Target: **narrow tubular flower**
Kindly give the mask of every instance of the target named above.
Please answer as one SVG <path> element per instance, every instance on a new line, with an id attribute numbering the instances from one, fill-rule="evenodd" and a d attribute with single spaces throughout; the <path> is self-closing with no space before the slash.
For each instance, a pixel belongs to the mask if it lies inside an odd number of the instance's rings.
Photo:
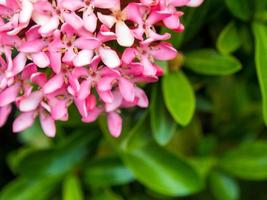
<path id="1" fill-rule="evenodd" d="M 90 123 L 96 120 L 102 113 L 106 114 L 108 127 L 112 136 L 119 137 L 121 133 L 123 120 L 120 115 L 121 109 L 137 106 L 144 108 L 148 107 L 149 101 L 144 91 L 138 87 L 139 83 L 148 83 L 155 82 L 163 73 L 162 69 L 156 64 L 157 59 L 167 61 L 175 58 L 177 52 L 170 43 L 165 42 L 172 36 L 170 34 L 157 32 L 161 26 L 179 32 L 185 30 L 179 19 L 184 14 L 176 8 L 184 6 L 198 7 L 204 0 L 136 0 L 132 1 L 108 0 L 2 0 L 0 6 L 0 126 L 4 125 L 14 103 L 20 112 L 13 125 L 13 132 L 20 132 L 31 126 L 37 117 L 45 134 L 49 137 L 54 137 L 56 133 L 55 121 L 68 121 L 68 107 L 74 103 L 81 116 L 81 120 L 86 123 Z"/>

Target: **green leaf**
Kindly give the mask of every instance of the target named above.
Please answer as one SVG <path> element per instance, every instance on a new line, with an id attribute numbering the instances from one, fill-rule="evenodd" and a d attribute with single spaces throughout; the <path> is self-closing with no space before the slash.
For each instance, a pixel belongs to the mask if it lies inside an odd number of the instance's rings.
<path id="1" fill-rule="evenodd" d="M 40 177 L 22 178 L 22 177 L 16 179 L 8 184 L 8 185 L 4 187 L 0 193 L 0 200 L 32 200 L 30 199 L 39 200 L 44 200 L 49 199 L 49 197 L 54 190 L 60 180 L 59 177 Z"/>
<path id="2" fill-rule="evenodd" d="M 267 52 L 267 26 L 263 24 L 259 23 L 254 23 L 253 26 L 253 31 L 255 36 L 256 44 L 256 58 L 255 56 L 256 62 L 256 66 L 258 78 L 260 85 L 263 102 L 263 114 L 265 123 L 267 126 L 267 56 L 266 58 Z"/>
<path id="3" fill-rule="evenodd" d="M 86 181 L 90 186 L 94 188 L 99 187 L 105 187 L 109 186 L 120 185 L 128 183 L 134 180 L 134 178 L 132 174 L 124 165 L 119 158 L 111 157 L 107 157 L 103 158 L 99 158 L 94 160 L 89 163 L 86 169 L 85 175 Z"/>
<path id="4" fill-rule="evenodd" d="M 196 36 L 205 23 L 207 23 L 207 17 L 211 18 L 210 13 L 211 9 L 213 12 L 214 8 L 213 8 L 215 4 L 217 10 L 216 10 L 218 13 L 218 8 L 220 8 L 221 1 L 216 0 L 208 1 L 206 0 L 200 7 L 196 8 L 184 8 L 185 16 L 181 17 L 182 22 L 186 28 L 183 32 L 179 33 L 176 32 L 163 27 L 162 32 L 163 33 L 169 32 L 172 36 L 170 39 L 170 41 L 176 48 L 180 48 L 184 43 L 189 42 Z"/>
<path id="5" fill-rule="evenodd" d="M 121 142 L 121 151 L 125 151 L 125 152 L 134 150 L 140 148 L 141 148 L 149 143 L 152 139 L 150 129 L 150 125 L 147 119 L 148 113 L 149 112 L 146 112 L 141 115 L 140 114 L 140 118 L 138 122 L 132 129 L 128 131 L 128 135 L 126 137 L 125 136 Z"/>
<path id="6" fill-rule="evenodd" d="M 198 171 L 199 176 L 203 178 L 203 179 L 207 179 L 206 178 L 210 172 L 212 168 L 216 165 L 217 160 L 215 158 L 211 157 L 192 157 L 188 159 L 188 161 L 195 170 L 197 173 Z"/>
<path id="7" fill-rule="evenodd" d="M 213 194 L 216 200 L 235 200 L 239 199 L 239 193 L 240 193 L 238 184 L 237 183 L 234 179 L 222 173 L 218 172 L 213 172 L 210 174 L 209 181 L 210 187 Z"/>
<path id="8" fill-rule="evenodd" d="M 219 166 L 226 171 L 240 178 L 250 180 L 266 180 L 267 178 L 267 142 L 257 141 L 259 142 L 256 142 L 246 143 L 226 153 L 221 159 L 219 163 Z"/>
<path id="9" fill-rule="evenodd" d="M 45 150 L 41 150 L 30 153 L 21 160 L 17 165 L 17 171 L 21 174 L 31 176 L 41 175 L 46 176 L 64 174 L 71 170 L 85 158 L 89 153 L 87 148 L 90 147 L 92 148 L 97 141 L 99 136 L 97 132 L 96 133 L 86 134 L 82 131 L 79 133 L 73 133 L 73 137 L 69 141 L 65 141 L 65 143 L 57 148 Z"/>
<path id="10" fill-rule="evenodd" d="M 248 21 L 251 18 L 252 14 L 252 7 L 251 2 L 253 1 L 247 0 L 237 0 L 239 1 L 233 0 L 225 0 L 227 6 L 232 14 L 236 17 L 244 21 Z"/>
<path id="11" fill-rule="evenodd" d="M 100 191 L 95 194 L 94 194 L 92 199 L 95 200 L 122 200 L 124 199 L 112 191 L 111 190 L 107 190 L 107 189 L 103 191 L 103 190 Z"/>
<path id="12" fill-rule="evenodd" d="M 138 181 L 142 183 L 147 187 L 152 190 L 156 192 L 170 196 L 182 196 L 189 195 L 199 190 L 202 186 L 202 182 L 200 178 L 190 165 L 166 151 L 166 150 L 152 143 L 136 150 L 122 154 L 123 160 L 128 167 L 133 173 Z"/>
<path id="13" fill-rule="evenodd" d="M 184 126 L 188 125 L 190 122 L 193 116 L 195 109 L 195 98 L 193 89 L 190 83 L 187 79 L 185 75 L 180 71 L 172 73 L 171 73 L 163 77 L 163 79 L 162 86 L 164 99 L 166 104 L 167 108 L 172 116 L 176 121 L 178 123 Z"/>
<path id="14" fill-rule="evenodd" d="M 66 177 L 63 183 L 63 200 L 82 200 L 84 199 L 82 190 L 80 181 L 78 177 L 74 175 L 70 175 Z"/>
<path id="15" fill-rule="evenodd" d="M 224 28 L 219 37 L 217 43 L 217 47 L 221 53 L 229 54 L 235 51 L 241 46 L 241 42 L 240 37 L 238 33 L 236 25 L 234 21 L 232 21 Z"/>
<path id="16" fill-rule="evenodd" d="M 195 72 L 198 73 L 206 75 L 227 75 L 232 74 L 240 70 L 241 69 L 241 65 L 239 61 L 235 58 L 231 56 L 227 55 L 222 55 L 215 51 L 211 49 L 204 49 L 200 50 L 194 51 L 185 54 L 185 66 Z"/>
<path id="17" fill-rule="evenodd" d="M 243 25 L 240 25 L 238 30 L 239 36 L 241 43 L 241 50 L 245 53 L 249 55 L 252 55 L 254 50 L 254 41 L 251 29 L 250 28 L 250 27 L 245 24 L 241 24 Z"/>
<path id="18" fill-rule="evenodd" d="M 151 103 L 150 110 L 150 118 L 152 131 L 154 139 L 156 140 L 158 144 L 162 145 L 166 145 L 171 139 L 175 132 L 176 128 L 176 124 L 171 117 L 166 109 L 164 105 L 164 100 L 163 102 L 162 96 L 158 87 L 154 87 L 152 91 Z"/>

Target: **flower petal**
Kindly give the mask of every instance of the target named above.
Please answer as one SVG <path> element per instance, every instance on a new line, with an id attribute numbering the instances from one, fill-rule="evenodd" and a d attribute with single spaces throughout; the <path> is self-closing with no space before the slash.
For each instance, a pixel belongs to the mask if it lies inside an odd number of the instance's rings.
<path id="1" fill-rule="evenodd" d="M 55 122 L 50 115 L 49 115 L 45 113 L 41 112 L 40 115 L 40 123 L 43 130 L 45 134 L 49 137 L 55 137 L 56 133 L 56 129 Z"/>
<path id="2" fill-rule="evenodd" d="M 91 61 L 93 57 L 93 51 L 91 50 L 81 50 L 78 54 L 74 59 L 73 62 L 74 66 L 79 67 L 85 66 L 91 63 Z"/>
<path id="3" fill-rule="evenodd" d="M 111 68 L 115 68 L 120 66 L 121 62 L 116 52 L 110 48 L 108 48 L 100 47 L 99 49 L 99 53 L 101 58 L 103 62 L 106 66 Z"/>
<path id="4" fill-rule="evenodd" d="M 34 112 L 24 112 L 26 113 L 21 113 L 15 120 L 13 124 L 13 132 L 21 132 L 30 127 L 31 127 L 34 122 L 35 116 L 34 117 Z"/>
<path id="5" fill-rule="evenodd" d="M 50 61 L 47 55 L 45 55 L 47 54 L 43 52 L 39 52 L 37 53 L 33 53 L 31 56 L 33 61 L 38 67 L 42 68 L 46 68 L 50 63 Z"/>
<path id="6" fill-rule="evenodd" d="M 0 94 L 0 107 L 6 106 L 7 105 L 15 101 L 18 95 L 20 88 L 20 84 L 18 83 L 16 84 L 11 86 L 7 88 L 3 91 Z"/>
<path id="7" fill-rule="evenodd" d="M 113 137 L 119 137 L 121 133 L 122 129 L 122 120 L 119 114 L 115 112 L 110 112 L 112 113 L 108 113 L 108 128 L 110 132 Z"/>
<path id="8" fill-rule="evenodd" d="M 131 31 L 126 24 L 122 21 L 118 21 L 116 24 L 115 29 L 115 31 L 117 38 L 118 43 L 122 46 L 127 47 L 131 47 L 133 45 L 134 41 L 134 37 Z"/>
<path id="9" fill-rule="evenodd" d="M 54 92 L 62 87 L 64 83 L 64 78 L 63 74 L 58 74 L 53 77 L 44 85 L 43 90 L 44 94 L 48 94 Z"/>
<path id="10" fill-rule="evenodd" d="M 135 98 L 135 89 L 134 84 L 130 81 L 124 78 L 120 78 L 119 81 L 119 89 L 121 94 L 126 101 L 133 102 Z"/>
<path id="11" fill-rule="evenodd" d="M 6 122 L 8 118 L 8 117 L 12 110 L 12 106 L 10 105 L 6 105 L 8 106 L 0 107 L 0 127 L 2 127 Z"/>
<path id="12" fill-rule="evenodd" d="M 38 91 L 36 91 L 32 93 L 28 96 L 21 99 L 19 103 L 19 107 L 20 111 L 25 112 L 27 112 L 35 110 L 39 105 L 41 101 L 43 96 L 42 92 Z"/>

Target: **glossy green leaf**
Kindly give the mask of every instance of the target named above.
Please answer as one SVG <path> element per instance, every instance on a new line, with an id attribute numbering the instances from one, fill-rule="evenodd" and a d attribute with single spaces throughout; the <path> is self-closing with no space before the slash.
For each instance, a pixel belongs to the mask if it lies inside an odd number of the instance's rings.
<path id="1" fill-rule="evenodd" d="M 252 14 L 252 1 L 248 0 L 237 0 L 239 1 L 233 0 L 225 0 L 226 4 L 233 15 L 238 18 L 242 20 L 247 21 L 251 18 Z"/>
<path id="2" fill-rule="evenodd" d="M 236 181 L 232 178 L 222 173 L 218 172 L 213 172 L 210 174 L 209 181 L 210 187 L 213 194 L 216 200 L 238 200 L 240 195 L 239 187 Z"/>
<path id="3" fill-rule="evenodd" d="M 38 175 L 42 175 L 46 176 L 62 174 L 66 173 L 72 169 L 76 165 L 82 161 L 88 154 L 88 147 L 92 147 L 94 143 L 98 140 L 98 133 L 92 133 L 86 137 L 83 137 L 85 133 L 81 132 L 79 133 L 74 133 L 70 140 L 65 142 L 63 145 L 53 149 L 43 150 L 36 151 L 29 154 L 19 162 L 16 169 L 20 174 L 32 176 Z"/>
<path id="4" fill-rule="evenodd" d="M 260 85 L 262 97 L 263 105 L 263 113 L 265 124 L 267 124 L 267 66 L 267 56 L 266 58 L 267 52 L 267 26 L 264 24 L 258 23 L 254 23 L 253 25 L 253 29 L 256 42 L 256 58 L 255 56 L 256 62 L 256 66 L 258 78 Z"/>
<path id="5" fill-rule="evenodd" d="M 152 139 L 151 133 L 150 130 L 150 125 L 148 119 L 148 112 L 146 112 L 141 115 L 140 114 L 140 118 L 137 124 L 130 130 L 127 131 L 129 131 L 127 136 L 123 138 L 122 142 L 121 143 L 121 150 L 125 152 L 131 151 L 136 149 L 141 148 L 149 143 Z"/>
<path id="6" fill-rule="evenodd" d="M 60 179 L 56 177 L 49 176 L 45 178 L 41 177 L 22 178 L 18 178 L 11 182 L 1 190 L 0 195 L 0 200 L 33 200 L 31 199 L 38 200 L 47 200 L 51 194 L 55 189 L 56 185 L 57 186 Z"/>
<path id="7" fill-rule="evenodd" d="M 63 183 L 63 189 L 62 194 L 63 192 L 63 200 L 82 200 L 84 199 L 80 181 L 78 177 L 74 175 L 70 175 L 66 177 Z"/>
<path id="8" fill-rule="evenodd" d="M 197 191 L 202 187 L 202 183 L 199 177 L 189 164 L 171 154 L 164 149 L 154 144 L 150 144 L 144 147 L 127 153 L 122 154 L 123 159 L 127 167 L 132 171 L 135 176 L 137 180 L 144 184 L 148 188 L 159 193 L 171 196 L 183 196 L 191 194 Z"/>
<path id="9" fill-rule="evenodd" d="M 250 180 L 263 180 L 267 179 L 267 143 L 265 142 L 260 141 L 258 142 L 254 142 L 246 143 L 226 153 L 222 158 L 219 163 L 219 166 L 226 171 L 240 178 Z"/>
<path id="10" fill-rule="evenodd" d="M 152 131 L 154 139 L 156 140 L 158 144 L 162 145 L 166 145 L 170 140 L 175 132 L 176 128 L 176 123 L 175 123 L 166 109 L 164 105 L 164 101 L 162 98 L 161 92 L 158 87 L 154 87 L 152 93 L 150 109 L 150 118 Z"/>
<path id="11" fill-rule="evenodd" d="M 240 70 L 241 68 L 241 63 L 235 58 L 231 56 L 227 55 L 222 55 L 215 51 L 211 49 L 203 49 L 201 50 L 193 51 L 185 54 L 185 66 L 195 72 L 200 74 L 209 75 L 227 75 L 232 74 Z"/>
<path id="12" fill-rule="evenodd" d="M 227 54 L 231 53 L 235 51 L 241 46 L 241 42 L 240 37 L 238 32 L 237 27 L 234 21 L 232 21 L 224 28 L 219 37 L 217 43 L 217 48 L 218 48 L 220 52 Z"/>
<path id="13" fill-rule="evenodd" d="M 104 158 L 99 158 L 94 160 L 89 163 L 86 169 L 85 174 L 85 179 L 86 181 L 92 188 L 103 187 L 118 185 L 120 185 L 128 183 L 134 180 L 134 178 L 132 174 L 124 165 L 119 158 L 111 157 L 106 157 Z"/>
<path id="14" fill-rule="evenodd" d="M 162 87 L 164 99 L 168 110 L 172 116 L 176 121 L 178 123 L 184 126 L 188 125 L 190 122 L 193 116 L 195 109 L 195 98 L 193 89 L 190 83 L 184 74 L 180 71 L 172 73 L 171 73 L 163 77 Z"/>

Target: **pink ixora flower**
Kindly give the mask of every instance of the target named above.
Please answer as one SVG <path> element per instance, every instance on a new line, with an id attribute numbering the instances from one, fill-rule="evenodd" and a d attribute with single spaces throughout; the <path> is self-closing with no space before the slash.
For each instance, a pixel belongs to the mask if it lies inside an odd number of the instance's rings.
<path id="1" fill-rule="evenodd" d="M 143 90 L 139 87 L 139 83 L 154 83 L 164 72 L 156 63 L 157 60 L 167 61 L 176 57 L 176 50 L 166 40 L 170 39 L 171 35 L 167 33 L 159 33 L 160 27 L 165 27 L 179 32 L 185 30 L 179 18 L 184 14 L 176 8 L 183 6 L 195 7 L 200 5 L 204 0 L 139 0 L 131 1 L 109 0 L 0 0 L 0 126 L 4 125 L 11 111 L 12 105 L 15 105 L 20 112 L 13 124 L 13 132 L 20 132 L 30 127 L 38 116 L 43 131 L 48 136 L 53 138 L 56 134 L 56 121 L 68 121 L 68 108 L 72 103 L 76 106 L 83 122 L 88 123 L 95 122 L 101 113 L 107 116 L 107 122 L 110 133 L 115 137 L 119 137 L 123 126 L 121 114 L 122 110 L 136 106 L 146 108 L 149 104 L 148 98 Z"/>

